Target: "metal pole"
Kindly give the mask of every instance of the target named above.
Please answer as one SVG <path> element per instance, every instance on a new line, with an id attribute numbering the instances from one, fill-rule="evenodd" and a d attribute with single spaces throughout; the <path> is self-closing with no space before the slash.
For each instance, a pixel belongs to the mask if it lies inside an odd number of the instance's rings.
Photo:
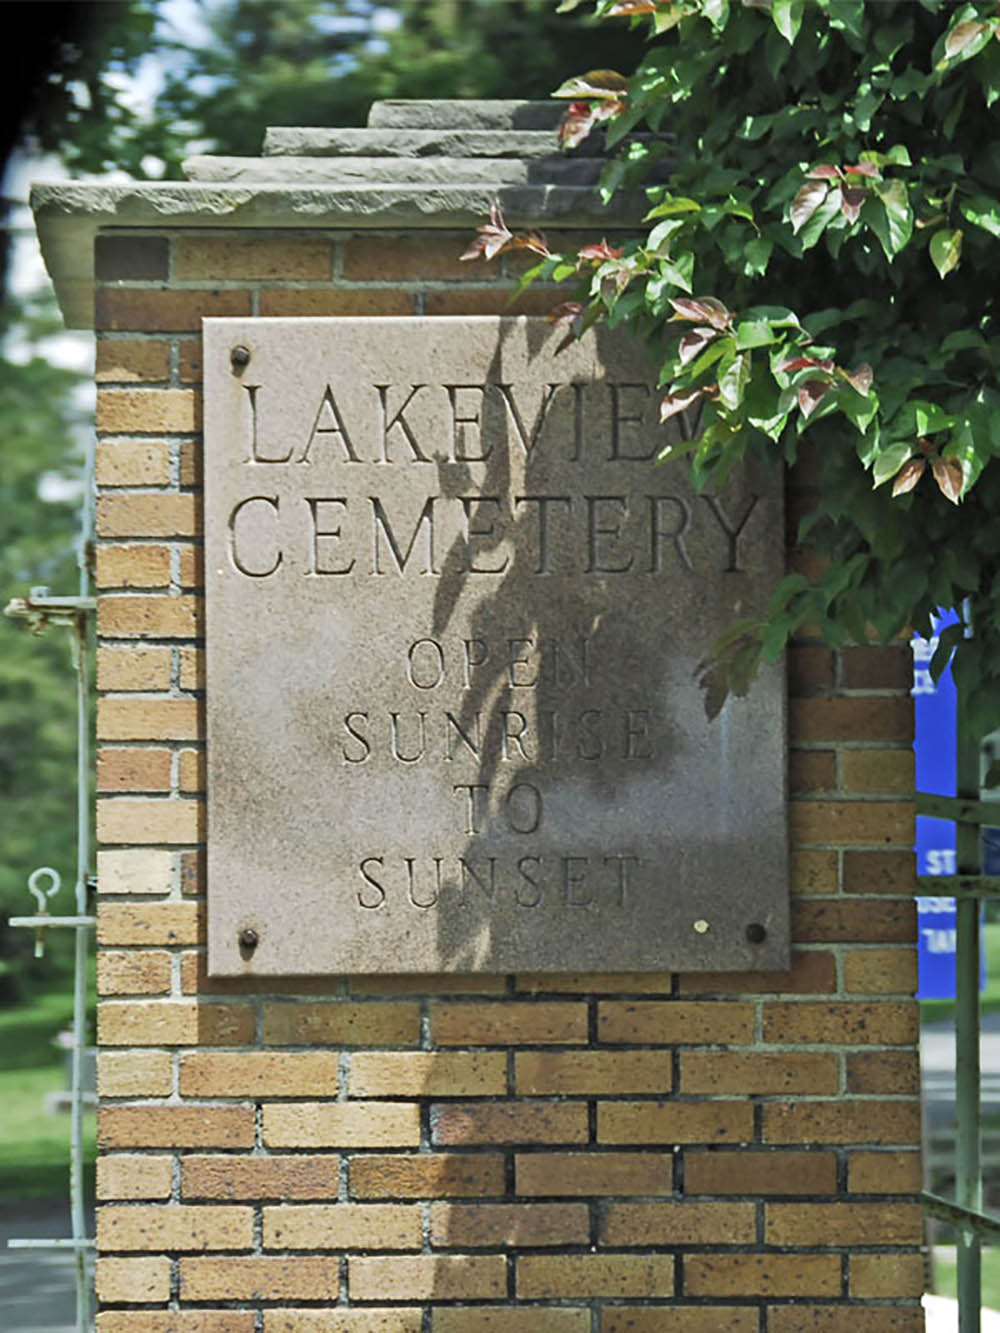
<path id="1" fill-rule="evenodd" d="M 957 1132 L 956 1159 L 956 1203 L 979 1213 L 982 1208 L 980 1074 L 980 899 L 958 899 L 956 905 L 956 1110 Z M 959 1333 L 980 1333 L 981 1287 L 981 1251 L 979 1238 L 970 1227 L 957 1226 L 956 1230 L 957 1252 L 957 1288 L 959 1311 Z M 979 742 L 967 734 L 961 690 L 958 694 L 956 793 L 961 799 L 980 799 Z M 978 874 L 980 869 L 980 834 L 978 824 L 956 822 L 956 849 L 959 874 Z"/>

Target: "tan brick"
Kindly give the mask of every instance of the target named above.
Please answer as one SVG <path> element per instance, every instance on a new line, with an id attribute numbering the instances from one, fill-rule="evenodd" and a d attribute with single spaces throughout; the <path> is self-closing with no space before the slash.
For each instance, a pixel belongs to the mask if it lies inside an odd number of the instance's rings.
<path id="1" fill-rule="evenodd" d="M 844 749 L 842 756 L 843 787 L 846 791 L 866 793 L 891 794 L 911 794 L 914 789 L 914 754 L 912 748 L 900 749 L 872 750 L 866 749 L 858 750 Z"/>
<path id="2" fill-rule="evenodd" d="M 672 1085 L 672 1054 L 666 1051 L 537 1051 L 516 1052 L 515 1057 L 515 1084 L 518 1095 L 563 1095 L 668 1093 Z"/>
<path id="3" fill-rule="evenodd" d="M 585 995 L 598 993 L 657 994 L 670 995 L 672 988 L 672 974 L 664 972 L 628 972 L 616 973 L 577 972 L 573 973 L 518 973 L 515 979 L 516 989 L 521 992 L 540 993 L 578 994 Z"/>
<path id="4" fill-rule="evenodd" d="M 245 1148 L 253 1146 L 255 1117 L 253 1105 L 216 1106 L 173 1105 L 169 1106 L 143 1105 L 102 1107 L 98 1114 L 98 1143 L 102 1149 L 140 1147 L 198 1147 Z"/>
<path id="5" fill-rule="evenodd" d="M 435 1043 L 446 1046 L 461 1045 L 520 1045 L 585 1043 L 587 1039 L 587 1009 L 584 1003 L 554 1002 L 511 1002 L 498 1001 L 481 1003 L 441 1002 L 431 1005 L 432 1034 Z"/>
<path id="6" fill-rule="evenodd" d="M 919 1013 L 915 1002 L 898 1003 L 878 1002 L 819 1003 L 799 1001 L 770 1003 L 763 1006 L 763 1032 L 765 1041 L 775 1043 L 857 1045 L 861 1044 L 902 1045 L 913 1043 L 919 1039 Z"/>
<path id="7" fill-rule="evenodd" d="M 543 1152 L 518 1155 L 515 1160 L 517 1194 L 524 1196 L 582 1197 L 592 1195 L 638 1195 L 647 1197 L 673 1194 L 673 1161 L 670 1153 L 560 1152 Z"/>
<path id="8" fill-rule="evenodd" d="M 102 748 L 97 755 L 97 790 L 108 792 L 169 791 L 171 782 L 171 752 L 165 749 L 116 749 Z"/>
<path id="9" fill-rule="evenodd" d="M 792 750 L 788 756 L 788 781 L 790 793 L 801 794 L 830 792 L 837 789 L 836 757 L 834 752 L 829 750 Z"/>
<path id="10" fill-rule="evenodd" d="M 714 1306 L 701 1305 L 693 1307 L 683 1307 L 672 1303 L 670 1307 L 670 1333 L 757 1333 L 759 1325 L 758 1307 Z M 602 1312 L 601 1333 L 665 1333 L 662 1307 L 626 1307 L 607 1307 Z"/>
<path id="11" fill-rule="evenodd" d="M 189 494 L 163 493 L 131 493 L 127 494 L 99 496 L 97 503 L 97 532 L 100 537 L 190 537 L 198 535 L 201 529 L 201 509 L 199 497 Z"/>
<path id="12" fill-rule="evenodd" d="M 383 1204 L 303 1204 L 265 1207 L 263 1211 L 263 1244 L 265 1249 L 300 1250 L 419 1250 L 422 1246 L 422 1211 L 419 1205 Z"/>
<path id="13" fill-rule="evenodd" d="M 808 1203 L 768 1203 L 765 1207 L 765 1243 L 771 1245 L 821 1246 L 895 1245 L 921 1244 L 924 1215 L 919 1204 L 891 1203 L 881 1200 L 877 1203 L 838 1202 Z"/>
<path id="14" fill-rule="evenodd" d="M 547 315 L 562 298 L 562 294 L 551 289 L 535 288 L 527 291 L 514 299 L 514 288 L 505 286 L 492 290 L 470 288 L 463 291 L 427 291 L 425 298 L 425 308 L 427 316 L 484 315 Z"/>
<path id="15" fill-rule="evenodd" d="M 924 1267 L 923 1256 L 918 1252 L 900 1254 L 855 1254 L 850 1259 L 849 1291 L 852 1297 L 866 1299 L 910 1298 L 918 1300 L 924 1288 Z"/>
<path id="16" fill-rule="evenodd" d="M 837 894 L 839 885 L 839 857 L 836 851 L 812 849 L 791 849 L 789 859 L 790 882 L 792 893 L 797 896 Z"/>
<path id="17" fill-rule="evenodd" d="M 292 236 L 273 238 L 239 235 L 191 235 L 178 237 L 174 242 L 174 275 L 180 280 L 274 279 L 289 280 L 330 279 L 332 270 L 332 250 L 330 241 L 321 237 Z"/>
<path id="18" fill-rule="evenodd" d="M 298 1255 L 286 1257 L 255 1256 L 195 1257 L 179 1259 L 180 1296 L 183 1301 L 234 1300 L 270 1301 L 287 1299 L 336 1300 L 339 1294 L 339 1259 Z"/>
<path id="19" fill-rule="evenodd" d="M 149 332 L 200 332 L 202 317 L 242 316 L 251 314 L 250 293 L 243 291 L 222 291 L 200 290 L 169 291 L 161 289 L 99 288 L 96 295 L 95 328 L 111 331 Z"/>
<path id="20" fill-rule="evenodd" d="M 879 1052 L 864 1052 L 847 1056 L 847 1090 L 852 1093 L 871 1094 L 901 1094 L 918 1095 L 920 1090 L 920 1074 L 919 1051 L 915 1049 L 907 1051 Z"/>
<path id="21" fill-rule="evenodd" d="M 670 1000 L 666 1001 L 603 1001 L 598 1008 L 598 1032 L 600 1041 L 671 1045 L 676 1044 L 747 1043 L 753 1040 L 754 1005 L 727 1002 L 709 1003 Z"/>
<path id="22" fill-rule="evenodd" d="M 186 740 L 197 739 L 199 734 L 199 705 L 195 700 L 172 699 L 119 698 L 99 698 L 97 714 L 98 737 L 103 740 Z"/>
<path id="23" fill-rule="evenodd" d="M 199 1052 L 184 1053 L 180 1061 L 180 1092 L 183 1097 L 249 1097 L 255 1099 L 278 1096 L 336 1096 L 338 1088 L 338 1055 L 330 1052 L 303 1052 L 287 1053 L 252 1051 L 230 1052 Z"/>
<path id="24" fill-rule="evenodd" d="M 432 1308 L 432 1333 L 588 1333 L 591 1327 L 589 1310 L 561 1307 L 455 1307 L 441 1306 Z"/>
<path id="25" fill-rule="evenodd" d="M 833 651 L 825 644 L 793 642 L 789 647 L 786 654 L 789 695 L 795 696 L 833 689 L 835 660 Z"/>
<path id="26" fill-rule="evenodd" d="M 97 485 L 106 488 L 152 486 L 167 486 L 170 482 L 170 455 L 168 443 L 162 441 L 103 441 L 97 443 L 95 467 Z"/>
<path id="27" fill-rule="evenodd" d="M 840 1293 L 840 1259 L 838 1255 L 777 1254 L 769 1252 L 765 1254 L 711 1255 L 687 1255 L 683 1257 L 685 1294 L 691 1296 L 834 1296 Z"/>
<path id="28" fill-rule="evenodd" d="M 179 470 L 179 482 L 182 487 L 197 487 L 202 485 L 203 475 L 203 449 L 200 441 L 195 439 L 180 440 L 178 448 Z"/>
<path id="29" fill-rule="evenodd" d="M 181 587 L 188 588 L 196 587 L 200 588 L 204 586 L 204 552 L 203 547 L 187 543 L 178 545 L 178 579 Z"/>
<path id="30" fill-rule="evenodd" d="M 837 1160 L 832 1152 L 765 1151 L 693 1152 L 689 1150 L 684 1156 L 685 1190 L 686 1195 L 811 1195 L 834 1194 L 837 1190 Z"/>
<path id="31" fill-rule="evenodd" d="M 96 1264 L 96 1297 L 101 1304 L 116 1303 L 164 1302 L 170 1298 L 170 1261 L 166 1256 L 125 1258 L 99 1257 Z"/>
<path id="32" fill-rule="evenodd" d="M 383 1298 L 388 1290 L 399 1300 L 499 1299 L 506 1294 L 506 1261 L 503 1255 L 431 1255 L 395 1256 L 352 1257 L 349 1261 L 348 1289 L 352 1300 L 372 1300 Z"/>
<path id="33" fill-rule="evenodd" d="M 349 1185 L 352 1198 L 446 1198 L 502 1195 L 505 1191 L 504 1162 L 502 1154 L 449 1154 L 421 1155 L 395 1154 L 389 1155 L 369 1154 L 352 1158 L 349 1168 Z"/>
<path id="34" fill-rule="evenodd" d="M 918 1194 L 922 1187 L 920 1152 L 910 1150 L 899 1152 L 873 1151 L 858 1151 L 848 1154 L 848 1189 L 853 1193 L 876 1194 Z"/>
<path id="35" fill-rule="evenodd" d="M 99 1042 L 103 1045 L 179 1045 L 183 1046 L 247 1044 L 253 1040 L 254 1014 L 250 1005 L 159 1000 L 155 1001 L 106 1001 L 98 1006 Z"/>
<path id="36" fill-rule="evenodd" d="M 95 379 L 98 383 L 119 382 L 154 382 L 169 379 L 169 344 L 159 340 L 117 339 L 99 338 L 97 342 Z"/>
<path id="37" fill-rule="evenodd" d="M 913 730 L 913 706 L 910 697 L 894 698 L 855 697 L 851 698 L 794 698 L 789 700 L 789 736 L 798 742 L 862 741 L 866 742 L 911 741 Z"/>
<path id="38" fill-rule="evenodd" d="M 179 341 L 179 351 L 178 370 L 179 378 L 182 383 L 195 383 L 201 381 L 203 377 L 203 363 L 202 348 L 200 339 L 184 339 Z M 182 484 L 194 484 L 191 482 L 185 483 L 182 479 Z"/>
<path id="39" fill-rule="evenodd" d="M 98 634 L 108 638 L 193 638 L 202 633 L 203 603 L 199 597 L 178 595 L 149 595 L 116 594 L 98 599 Z"/>
<path id="40" fill-rule="evenodd" d="M 432 1140 L 435 1144 L 455 1147 L 507 1143 L 531 1144 L 586 1143 L 589 1135 L 587 1106 L 583 1103 L 569 1104 L 538 1102 L 513 1101 L 482 1104 L 445 1103 L 431 1107 Z"/>
<path id="41" fill-rule="evenodd" d="M 916 951 L 910 948 L 880 949 L 879 948 L 852 950 L 844 955 L 844 986 L 846 991 L 873 994 L 915 994 L 918 981 Z"/>
<path id="42" fill-rule="evenodd" d="M 837 989 L 835 960 L 832 953 L 821 950 L 794 950 L 792 957 L 792 968 L 786 972 L 683 973 L 678 977 L 680 993 L 686 995 L 737 994 L 753 993 L 770 994 L 776 993 L 821 994 L 833 992 Z"/>
<path id="43" fill-rule="evenodd" d="M 912 802 L 811 800 L 791 802 L 789 806 L 789 834 L 792 841 L 801 844 L 879 844 L 912 845 L 915 834 L 915 817 Z"/>
<path id="44" fill-rule="evenodd" d="M 265 316 L 307 317 L 328 316 L 405 316 L 414 314 L 414 298 L 412 294 L 398 289 L 326 289 L 265 290 L 260 293 L 260 315 Z"/>
<path id="45" fill-rule="evenodd" d="M 206 878 L 206 852 L 204 848 L 181 852 L 179 857 L 181 890 L 183 896 L 195 896 L 204 893 Z"/>
<path id="46" fill-rule="evenodd" d="M 178 765 L 179 787 L 182 793 L 204 793 L 206 785 L 206 778 L 205 755 L 203 751 L 187 749 L 180 752 Z"/>
<path id="47" fill-rule="evenodd" d="M 253 1210 L 249 1206 L 177 1205 L 159 1205 L 139 1206 L 131 1204 L 124 1206 L 104 1205 L 97 1212 L 97 1248 L 102 1251 L 192 1251 L 249 1249 L 253 1247 Z"/>
<path id="48" fill-rule="evenodd" d="M 353 1004 L 344 1002 L 309 1004 L 265 1003 L 263 1013 L 263 1042 L 268 1045 L 399 1046 L 419 1045 L 420 1009 L 416 1003 L 397 1002 Z"/>
<path id="49" fill-rule="evenodd" d="M 99 1314 L 97 1320 L 97 1333 L 254 1333 L 254 1315 L 252 1311 L 217 1310 L 159 1311 L 144 1309 L 142 1310 L 106 1312 Z"/>
<path id="50" fill-rule="evenodd" d="M 115 951 L 106 949 L 99 952 L 97 960 L 97 991 L 99 995 L 158 995 L 169 994 L 171 987 L 171 958 L 167 952 L 160 950 L 141 950 Z"/>
<path id="51" fill-rule="evenodd" d="M 263 1312 L 263 1333 L 421 1333 L 423 1326 L 421 1309 L 395 1308 L 391 1309 L 338 1307 L 329 1310 L 306 1309 L 270 1309 Z"/>
<path id="52" fill-rule="evenodd" d="M 460 261 L 459 257 L 468 244 L 467 237 L 458 232 L 425 232 L 421 234 L 357 234 L 344 243 L 343 277 L 349 281 L 460 280 L 466 283 L 470 278 L 469 263 Z M 473 275 L 477 280 L 494 278 L 499 269 L 482 264 Z"/>
<path id="53" fill-rule="evenodd" d="M 416 1147 L 420 1141 L 419 1105 L 412 1103 L 359 1102 L 346 1103 L 279 1103 L 263 1107 L 263 1143 L 269 1147 Z"/>
<path id="54" fill-rule="evenodd" d="M 682 1051 L 680 1057 L 680 1091 L 684 1093 L 762 1095 L 789 1093 L 833 1094 L 839 1090 L 839 1059 L 832 1054 L 790 1052 L 786 1054 L 727 1052 Z"/>
<path id="55" fill-rule="evenodd" d="M 151 433 L 191 433 L 201 429 L 201 398 L 197 391 L 190 389 L 124 389 L 98 388 L 96 422 L 98 431 L 116 434 Z"/>
<path id="56" fill-rule="evenodd" d="M 918 1143 L 920 1136 L 920 1109 L 918 1101 L 865 1101 L 854 1102 L 811 1102 L 766 1104 L 763 1109 L 764 1141 L 770 1143 L 897 1144 Z"/>
<path id="57" fill-rule="evenodd" d="M 908 644 L 876 646 L 846 646 L 842 651 L 842 683 L 847 689 L 877 689 L 899 690 L 909 692 L 912 686 L 913 674 L 913 663 L 912 650 Z"/>
<path id="58" fill-rule="evenodd" d="M 792 920 L 793 938 L 800 942 L 834 943 L 839 942 L 862 943 L 913 942 L 916 937 L 916 908 L 913 899 L 885 899 L 875 903 L 868 901 L 838 901 L 817 898 L 793 903 Z"/>
<path id="59" fill-rule="evenodd" d="M 668 1297 L 674 1295 L 674 1260 L 672 1255 L 619 1255 L 566 1254 L 562 1255 L 525 1255 L 517 1257 L 516 1280 L 517 1295 L 520 1299 L 623 1297 Z"/>
<path id="60" fill-rule="evenodd" d="M 174 853 L 166 851 L 143 848 L 99 851 L 97 855 L 98 890 L 100 894 L 126 893 L 131 894 L 165 894 L 171 892 L 174 875 Z"/>
<path id="61" fill-rule="evenodd" d="M 871 852 L 849 851 L 844 853 L 844 892 L 851 894 L 884 894 L 905 896 L 916 888 L 916 865 L 914 853 L 910 851 Z"/>
<path id="62" fill-rule="evenodd" d="M 186 1199 L 202 1198 L 257 1201 L 267 1199 L 282 1200 L 336 1198 L 339 1192 L 340 1160 L 336 1154 L 312 1155 L 296 1154 L 287 1156 L 274 1155 L 262 1157 L 184 1155 L 181 1161 L 181 1196 Z"/>
<path id="63" fill-rule="evenodd" d="M 99 1051 L 97 1058 L 97 1089 L 102 1097 L 169 1097 L 174 1085 L 173 1071 L 169 1051 Z"/>
<path id="64" fill-rule="evenodd" d="M 137 644 L 124 647 L 99 647 L 97 654 L 97 689 L 104 691 L 120 691 L 139 690 L 152 691 L 169 689 L 170 683 L 171 661 L 170 649 L 165 647 L 151 647 Z"/>
<path id="65" fill-rule="evenodd" d="M 187 844 L 203 841 L 205 834 L 205 810 L 203 801 L 191 799 L 172 799 L 146 800 L 129 797 L 103 797 L 97 801 L 96 833 L 98 841 L 105 844 L 128 843 Z"/>
<path id="66" fill-rule="evenodd" d="M 699 1103 L 688 1103 L 672 1101 L 646 1102 L 598 1102 L 597 1139 L 599 1143 L 703 1143 L 748 1142 L 753 1139 L 753 1107 L 749 1102 L 713 1100 Z"/>
<path id="67" fill-rule="evenodd" d="M 96 550 L 96 583 L 99 588 L 156 588 L 170 586 L 170 550 L 165 545 L 101 545 Z M 104 599 L 100 605 L 107 615 L 108 600 Z M 114 637 L 114 631 L 105 629 L 102 633 Z"/>
<path id="68" fill-rule="evenodd" d="M 320 975 L 305 977 L 256 976 L 208 977 L 206 954 L 199 950 L 183 952 L 181 960 L 181 991 L 185 994 L 225 995 L 229 996 L 263 994 L 271 995 L 275 993 L 328 996 L 331 989 L 330 978 Z M 182 869 L 182 891 L 187 897 L 197 896 L 204 891 L 204 880 L 201 872 L 190 871 L 186 872 Z M 193 858 L 203 857 L 203 851 L 189 853 Z M 184 858 L 188 853 L 182 853 L 182 866 Z"/>
<path id="69" fill-rule="evenodd" d="M 680 1202 L 608 1204 L 601 1221 L 599 1237 L 601 1244 L 622 1247 L 664 1245 L 752 1245 L 756 1238 L 756 1206 L 751 1203 L 695 1203 L 686 1201 Z"/>
<path id="70" fill-rule="evenodd" d="M 422 973 L 418 974 L 380 974 L 347 976 L 348 992 L 355 997 L 371 996 L 386 997 L 396 995 L 470 995 L 505 994 L 507 989 L 507 977 L 484 973 Z"/>
<path id="71" fill-rule="evenodd" d="M 924 1312 L 919 1303 L 909 1307 L 867 1308 L 857 1305 L 837 1305 L 810 1306 L 802 1305 L 768 1307 L 768 1333 L 924 1333 Z"/>
<path id="72" fill-rule="evenodd" d="M 98 905 L 97 926 L 97 937 L 99 945 L 173 945 L 199 943 L 204 928 L 204 912 L 199 904 L 184 902 L 143 902 L 139 903 L 103 902 Z"/>
<path id="73" fill-rule="evenodd" d="M 589 1208 L 583 1203 L 555 1204 L 458 1204 L 436 1203 L 430 1209 L 431 1244 L 441 1247 L 481 1247 L 527 1248 L 588 1244 L 590 1231 Z"/>
<path id="74" fill-rule="evenodd" d="M 169 1155 L 105 1154 L 98 1158 L 96 1166 L 96 1195 L 99 1200 L 116 1199 L 168 1199 L 172 1191 L 173 1160 Z"/>
<path id="75" fill-rule="evenodd" d="M 359 1052 L 351 1056 L 348 1090 L 353 1097 L 410 1096 L 502 1096 L 507 1090 L 506 1054 L 500 1052 Z"/>

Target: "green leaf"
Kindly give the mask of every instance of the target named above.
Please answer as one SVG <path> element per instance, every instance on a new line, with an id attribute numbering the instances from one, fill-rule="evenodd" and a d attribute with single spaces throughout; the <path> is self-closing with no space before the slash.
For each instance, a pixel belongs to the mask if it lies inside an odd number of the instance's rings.
<path id="1" fill-rule="evenodd" d="M 880 486 L 893 477 L 912 455 L 914 451 L 913 441 L 904 441 L 893 445 L 879 455 L 875 460 L 873 468 L 873 482 L 875 487 Z"/>
<path id="2" fill-rule="evenodd" d="M 827 197 L 802 228 L 799 235 L 803 250 L 808 250 L 817 244 L 829 224 L 840 215 L 841 198 L 839 189 L 830 189 Z"/>
<path id="3" fill-rule="evenodd" d="M 977 195 L 959 205 L 962 214 L 968 221 L 985 230 L 994 236 L 1000 237 L 1000 202 L 985 195 Z"/>
<path id="4" fill-rule="evenodd" d="M 745 351 L 735 356 L 728 368 L 724 370 L 719 379 L 719 399 L 729 411 L 736 411 L 741 404 L 750 374 L 750 357 Z"/>
<path id="5" fill-rule="evenodd" d="M 659 250 L 665 241 L 686 225 L 686 220 L 682 218 L 669 218 L 657 224 L 650 232 L 645 247 L 648 251 L 654 252 Z"/>
<path id="6" fill-rule="evenodd" d="M 748 320 L 737 324 L 735 331 L 736 349 L 741 351 L 770 344 L 775 341 L 775 335 L 769 322 L 765 320 L 760 321 Z"/>
<path id="7" fill-rule="evenodd" d="M 688 293 L 692 294 L 692 281 L 694 265 L 694 254 L 689 250 L 671 259 L 661 257 L 659 261 L 659 268 L 661 276 L 667 279 Z"/>
<path id="8" fill-rule="evenodd" d="M 861 218 L 870 225 L 881 243 L 887 258 L 891 262 L 911 239 L 913 230 L 913 215 L 906 186 L 901 180 L 896 179 L 889 181 L 873 181 L 873 190 L 876 197 L 868 200 L 862 209 Z"/>
<path id="9" fill-rule="evenodd" d="M 957 267 L 960 258 L 963 234 L 961 230 L 939 229 L 931 237 L 929 246 L 930 256 L 942 280 Z"/>
<path id="10" fill-rule="evenodd" d="M 776 28 L 790 45 L 794 44 L 802 23 L 805 0 L 773 0 L 771 8 L 772 18 Z"/>
<path id="11" fill-rule="evenodd" d="M 743 265 L 743 276 L 762 276 L 766 271 L 773 249 L 773 242 L 763 237 L 755 237 L 742 247 Z"/>
<path id="12" fill-rule="evenodd" d="M 678 214 L 701 211 L 702 205 L 692 198 L 667 194 L 663 197 L 661 201 L 646 214 L 644 220 L 649 221 L 663 217 L 671 217 Z"/>

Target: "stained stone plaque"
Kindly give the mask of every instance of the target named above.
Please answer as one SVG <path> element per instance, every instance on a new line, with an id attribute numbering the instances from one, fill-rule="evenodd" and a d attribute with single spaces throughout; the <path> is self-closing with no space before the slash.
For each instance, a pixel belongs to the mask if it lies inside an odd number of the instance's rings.
<path id="1" fill-rule="evenodd" d="M 783 968 L 788 962 L 783 671 L 775 667 L 710 723 L 695 680 L 695 666 L 722 629 L 761 608 L 784 565 L 780 475 L 739 475 L 720 491 L 694 492 L 680 467 L 652 463 L 666 439 L 655 381 L 641 350 L 620 334 L 596 330 L 557 356 L 559 337 L 544 320 L 492 318 L 205 320 L 205 434 L 209 967 L 214 975 Z"/>

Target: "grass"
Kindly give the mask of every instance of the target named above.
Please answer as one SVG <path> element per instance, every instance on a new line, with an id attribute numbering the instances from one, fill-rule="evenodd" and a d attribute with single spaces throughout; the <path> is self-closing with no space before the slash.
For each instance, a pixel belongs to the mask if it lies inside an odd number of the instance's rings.
<path id="1" fill-rule="evenodd" d="M 7 1200 L 68 1195 L 70 1118 L 68 1113 L 50 1113 L 44 1110 L 45 1094 L 66 1089 L 63 1054 L 53 1043 L 56 1033 L 70 1024 L 72 1011 L 71 978 L 63 977 L 46 989 L 39 989 L 12 1006 L 0 1008 L 0 1204 Z M 96 1149 L 94 1117 L 85 1118 L 85 1151 L 88 1179 L 92 1179 Z"/>
<path id="2" fill-rule="evenodd" d="M 934 1263 L 934 1289 L 936 1294 L 956 1298 L 957 1291 L 956 1282 L 957 1268 L 955 1246 L 935 1246 L 933 1255 Z M 982 1303 L 985 1308 L 1000 1310 L 1000 1248 L 984 1246 L 982 1250 Z"/>
<path id="3" fill-rule="evenodd" d="M 1000 922 L 987 922 L 983 928 L 984 952 L 986 968 L 986 986 L 981 995 L 981 1012 L 1000 1012 Z M 927 1000 L 920 1003 L 921 1021 L 926 1022 L 954 1019 L 955 1006 L 953 1000 Z"/>

